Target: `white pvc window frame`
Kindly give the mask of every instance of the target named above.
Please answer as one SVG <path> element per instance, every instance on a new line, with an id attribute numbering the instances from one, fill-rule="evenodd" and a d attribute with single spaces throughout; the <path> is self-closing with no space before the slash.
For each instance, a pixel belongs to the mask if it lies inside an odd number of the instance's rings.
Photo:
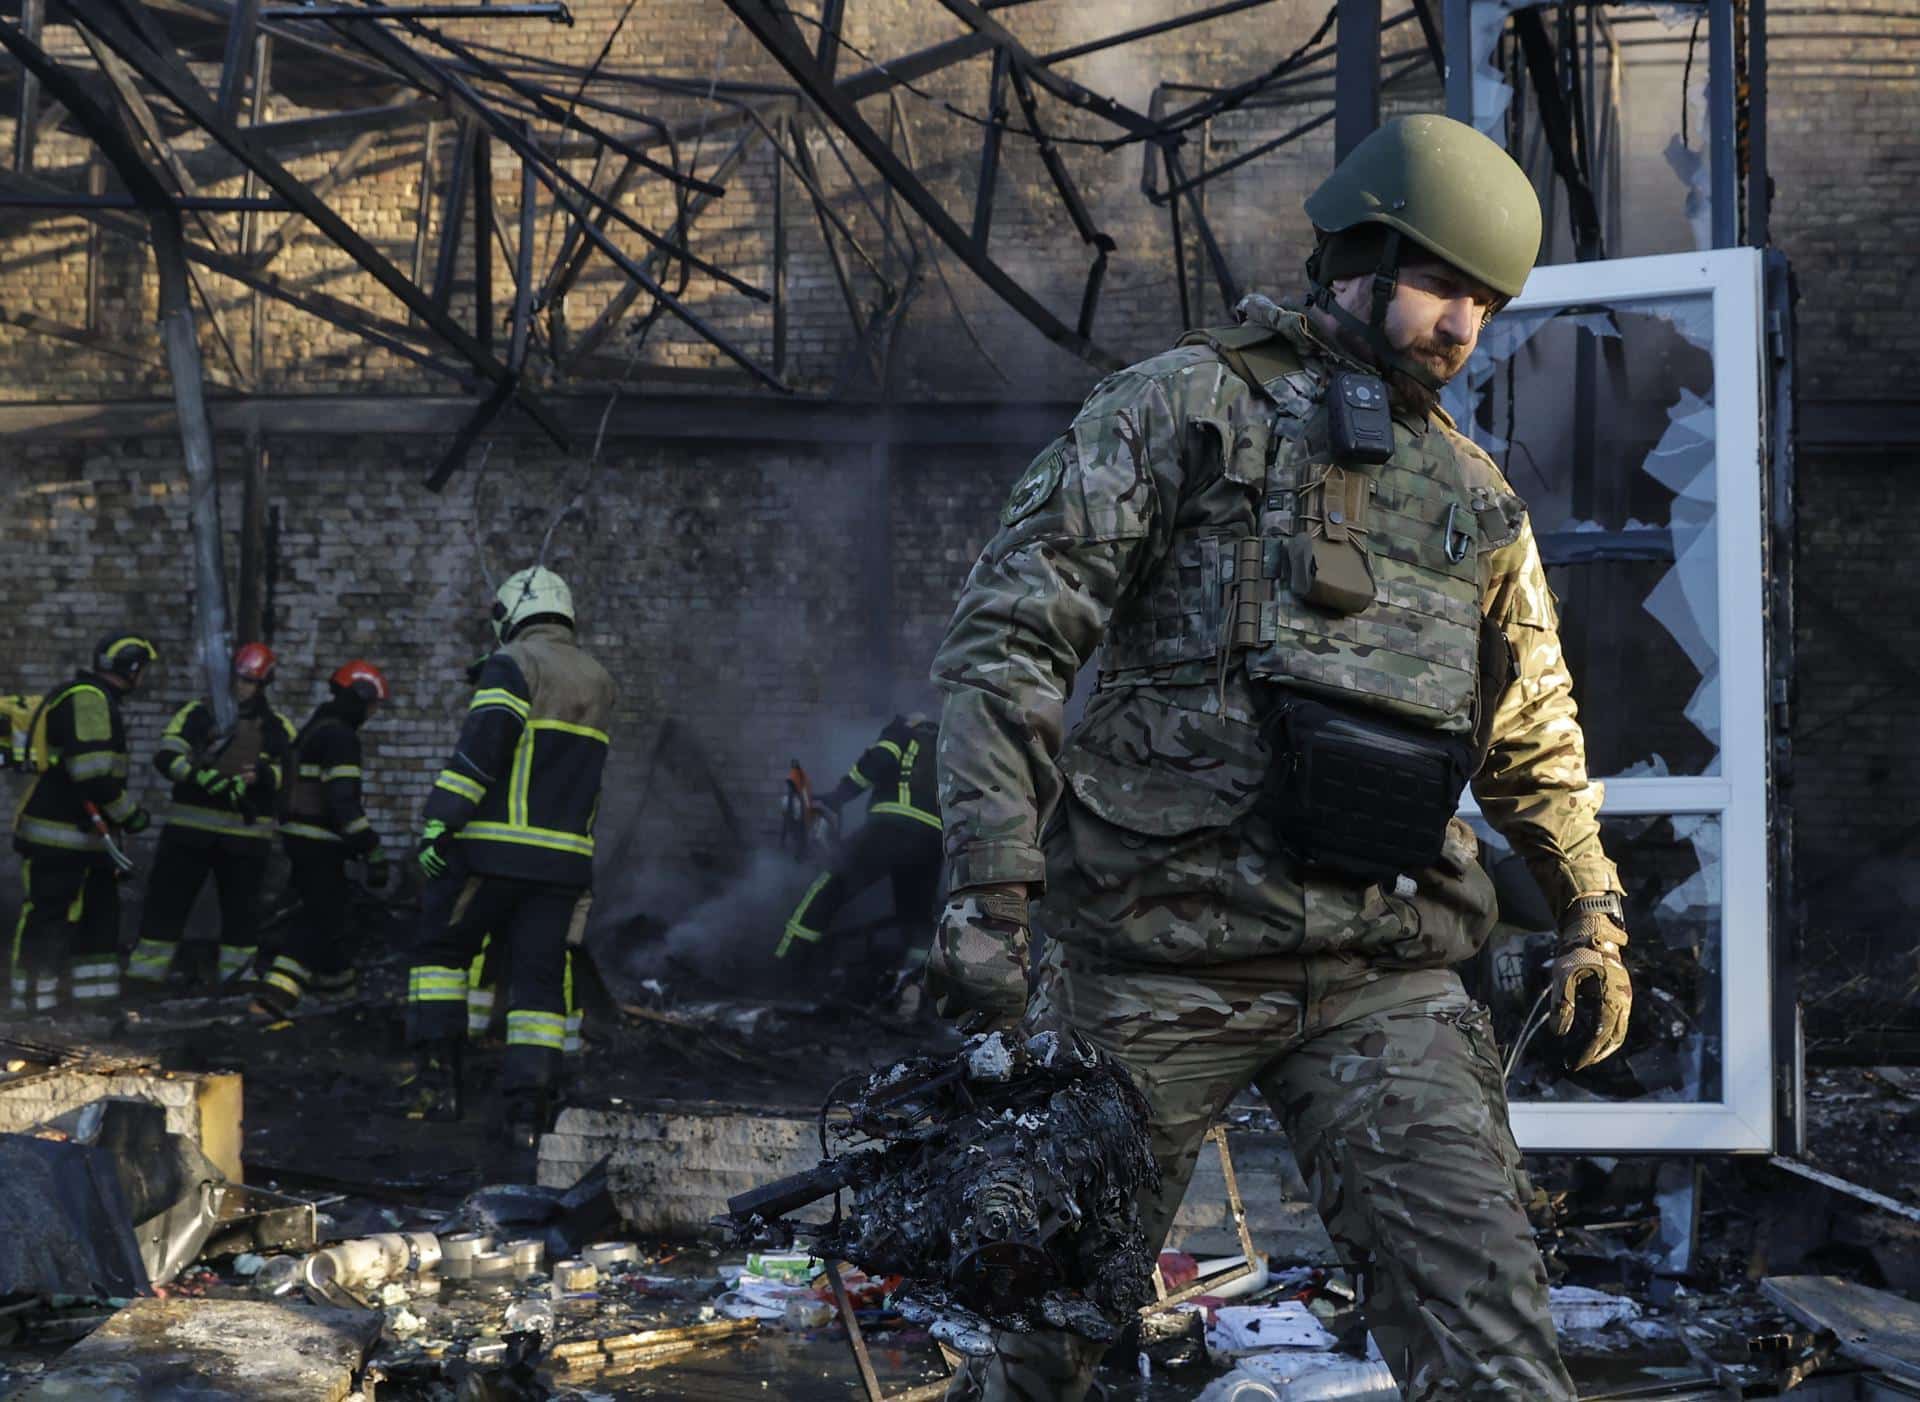
<path id="1" fill-rule="evenodd" d="M 1721 1100 L 1696 1102 L 1516 1102 L 1511 1107 L 1511 1124 L 1521 1149 L 1537 1152 L 1772 1152 L 1775 1141 L 1769 878 L 1768 793 L 1762 477 L 1765 470 L 1763 396 L 1763 260 L 1758 249 L 1734 248 L 1536 268 L 1510 310 L 1522 312 L 1583 304 L 1613 305 L 1653 298 L 1711 296 L 1720 733 L 1717 775 L 1606 779 L 1603 815 L 1712 815 L 1721 833 Z"/>

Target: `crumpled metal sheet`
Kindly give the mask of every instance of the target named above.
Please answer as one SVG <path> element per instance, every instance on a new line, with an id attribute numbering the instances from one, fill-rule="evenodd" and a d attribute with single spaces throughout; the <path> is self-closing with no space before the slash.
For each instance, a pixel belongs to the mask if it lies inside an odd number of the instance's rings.
<path id="1" fill-rule="evenodd" d="M 94 1146 L 25 1135 L 0 1135 L 0 1295 L 23 1293 L 122 1298 L 150 1293 L 149 1276 L 133 1231 L 133 1222 L 112 1154 Z"/>

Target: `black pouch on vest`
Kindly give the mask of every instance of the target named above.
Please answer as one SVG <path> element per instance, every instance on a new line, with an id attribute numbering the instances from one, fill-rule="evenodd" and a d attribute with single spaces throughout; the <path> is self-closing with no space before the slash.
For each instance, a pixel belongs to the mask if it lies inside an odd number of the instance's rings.
<path id="1" fill-rule="evenodd" d="M 1303 696 L 1286 695 L 1270 710 L 1264 729 L 1272 753 L 1263 808 L 1281 838 L 1310 867 L 1328 869 L 1371 882 L 1391 882 L 1399 875 L 1432 866 L 1439 861 L 1448 826 L 1470 773 L 1472 738 L 1437 734 Z"/>

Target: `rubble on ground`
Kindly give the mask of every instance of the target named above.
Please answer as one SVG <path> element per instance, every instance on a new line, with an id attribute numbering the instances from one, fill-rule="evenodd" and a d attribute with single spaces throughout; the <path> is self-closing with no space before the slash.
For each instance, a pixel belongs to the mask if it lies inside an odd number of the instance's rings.
<path id="1" fill-rule="evenodd" d="M 872 1382 L 886 1397 L 939 1395 L 954 1363 L 926 1326 L 902 1315 L 902 1279 L 838 1265 L 858 1352 L 829 1273 L 806 1249 L 732 1249 L 696 1228 L 732 1195 L 819 1162 L 818 1103 L 834 1080 L 953 1040 L 924 1025 L 875 1023 L 828 1010 L 650 996 L 650 1005 L 593 1031 L 605 1053 L 545 1147 L 537 1185 L 487 1177 L 498 1161 L 480 1122 L 446 1126 L 377 1119 L 365 1108 L 392 1056 L 378 970 L 368 993 L 278 1032 L 252 1027 L 213 1004 L 164 1008 L 113 1028 L 113 1048 L 59 1042 L 39 1029 L 0 1024 L 0 1109 L 0 1161 L 53 1164 L 37 1189 L 19 1172 L 0 1174 L 0 1239 L 19 1221 L 85 1226 L 84 1241 L 37 1257 L 82 1271 L 34 1278 L 25 1236 L 0 1241 L 0 1398 L 118 1398 L 191 1369 L 203 1396 L 354 1399 L 846 1398 Z M 1583 1398 L 1883 1398 L 1919 1395 L 1920 1310 L 1920 1073 L 1901 1067 L 1820 1068 L 1810 1075 L 1806 1161 L 1567 1157 L 1529 1160 L 1557 1327 Z M 1111 1343 L 1100 1377 L 1110 1399 L 1388 1398 L 1397 1394 L 1358 1312 L 1362 1286 L 1310 1220 L 1303 1180 L 1265 1108 L 1249 1100 L 1225 1114 L 1253 1255 L 1239 1247 L 1214 1152 L 1205 1149 L 1147 1310 Z M 78 1216 L 48 1208 L 63 1192 L 87 1199 Z M 246 1067 L 244 1156 L 237 1081 L 222 1076 Z"/>

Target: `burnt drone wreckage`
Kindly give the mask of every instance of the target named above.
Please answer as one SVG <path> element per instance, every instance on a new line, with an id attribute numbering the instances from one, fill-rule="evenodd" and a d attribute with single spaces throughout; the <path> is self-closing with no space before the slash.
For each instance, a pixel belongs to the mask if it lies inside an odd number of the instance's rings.
<path id="1" fill-rule="evenodd" d="M 1146 1138 L 1147 1106 L 1125 1071 L 1079 1036 L 1048 1031 L 1023 1041 L 999 1032 L 971 1037 L 956 1053 L 913 1057 L 871 1074 L 851 1101 L 831 1092 L 820 1114 L 822 1151 L 833 1138 L 846 1148 L 811 1170 L 729 1199 L 730 1214 L 716 1220 L 744 1244 L 787 1247 L 804 1234 L 814 1255 L 849 1260 L 874 1276 L 898 1274 L 910 1283 L 896 1302 L 905 1317 L 927 1324 L 934 1337 L 965 1353 L 990 1354 L 992 1329 L 1064 1328 L 1096 1340 L 1109 1341 L 1152 1295 L 1152 1257 L 1136 1203 L 1160 1181 Z M 832 1195 L 836 1210 L 824 1223 L 794 1222 L 788 1215 Z M 853 1201 L 843 1213 L 838 1194 L 850 1189 Z"/>

